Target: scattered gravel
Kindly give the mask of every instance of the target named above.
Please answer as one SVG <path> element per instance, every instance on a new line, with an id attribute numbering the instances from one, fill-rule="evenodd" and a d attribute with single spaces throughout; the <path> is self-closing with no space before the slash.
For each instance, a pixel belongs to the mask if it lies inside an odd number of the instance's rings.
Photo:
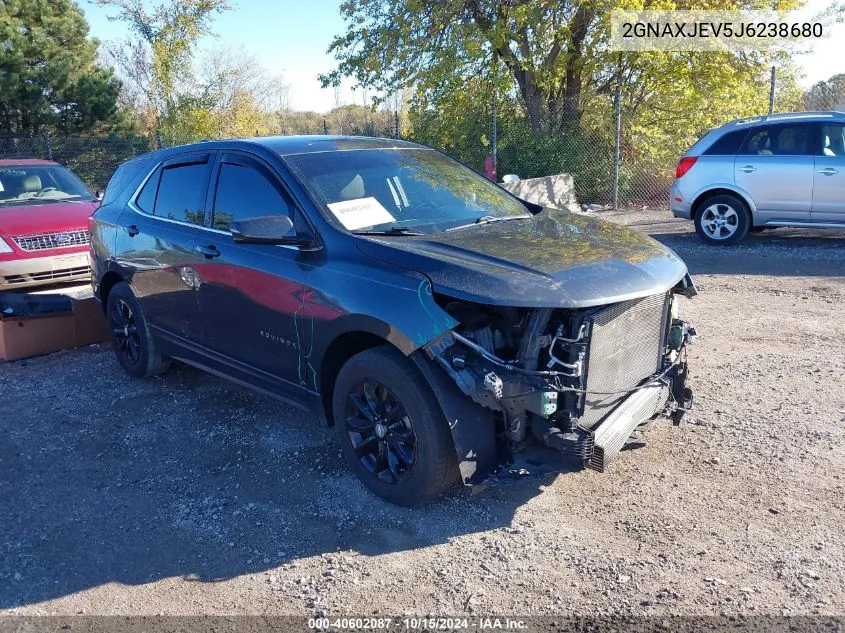
<path id="1" fill-rule="evenodd" d="M 93 347 L 0 365 L 0 386 L 5 410 L 0 422 L 0 614 L 435 614 L 841 614 L 845 608 L 845 470 L 845 399 L 842 394 L 845 284 L 845 233 L 785 229 L 753 235 L 737 248 L 711 248 L 698 243 L 687 224 L 658 211 L 619 213 L 599 211 L 596 215 L 632 224 L 659 236 L 689 262 L 701 294 L 681 307 L 700 333 L 690 355 L 696 409 L 677 429 L 667 421 L 654 422 L 643 434 L 644 446 L 624 451 L 606 474 L 584 471 L 472 492 L 463 489 L 416 510 L 393 507 L 372 496 L 343 466 L 333 432 L 309 416 L 190 368 L 179 368 L 160 378 L 143 381 L 124 376 L 107 348 Z"/>

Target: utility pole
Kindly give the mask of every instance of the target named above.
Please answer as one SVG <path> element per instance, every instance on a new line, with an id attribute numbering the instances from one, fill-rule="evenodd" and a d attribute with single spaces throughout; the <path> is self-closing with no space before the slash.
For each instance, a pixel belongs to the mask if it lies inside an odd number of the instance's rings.
<path id="1" fill-rule="evenodd" d="M 615 119 L 615 137 L 614 150 L 613 173 L 613 190 L 612 195 L 613 209 L 618 211 L 619 205 L 619 177 L 621 157 L 621 77 L 617 82 L 614 101 Z"/>
<path id="2" fill-rule="evenodd" d="M 774 110 L 775 97 L 776 79 L 776 67 L 773 65 L 771 69 L 770 91 L 769 100 L 769 115 L 773 114 Z"/>
<path id="3" fill-rule="evenodd" d="M 497 93 L 496 86 L 497 72 L 498 54 L 494 49 L 493 60 L 493 78 L 492 101 L 492 159 L 493 173 L 496 174 L 495 178 L 498 179 L 498 168 L 497 164 L 498 160 L 497 155 Z"/>

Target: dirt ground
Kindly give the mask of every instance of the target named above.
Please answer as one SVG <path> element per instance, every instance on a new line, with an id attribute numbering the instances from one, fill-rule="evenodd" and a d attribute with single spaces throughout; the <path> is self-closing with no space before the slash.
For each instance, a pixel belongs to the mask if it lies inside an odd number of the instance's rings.
<path id="1" fill-rule="evenodd" d="M 580 471 L 473 492 L 461 490 L 417 510 L 392 507 L 369 494 L 343 466 L 333 432 L 311 417 L 186 367 L 145 382 L 123 374 L 107 346 L 98 346 L 0 365 L 3 414 L 0 423 L 0 615 L 23 614 L 520 614 L 845 614 L 845 382 L 845 316 L 845 232 L 782 229 L 753 235 L 737 247 L 713 248 L 698 243 L 688 223 L 673 221 L 666 212 L 602 214 L 647 231 L 677 250 L 687 261 L 701 292 L 682 307 L 700 334 L 689 354 L 696 407 L 679 428 L 658 420 L 644 432 L 644 445 L 623 452 L 607 473 Z"/>

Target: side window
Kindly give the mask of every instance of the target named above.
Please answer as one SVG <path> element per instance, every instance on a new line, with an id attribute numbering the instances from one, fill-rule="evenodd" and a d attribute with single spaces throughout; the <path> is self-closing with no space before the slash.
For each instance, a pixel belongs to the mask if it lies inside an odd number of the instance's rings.
<path id="1" fill-rule="evenodd" d="M 805 155 L 809 153 L 812 131 L 810 124 L 782 124 L 755 128 L 750 131 L 742 151 L 742 155 Z"/>
<path id="2" fill-rule="evenodd" d="M 845 157 L 845 124 L 827 124 L 821 126 L 822 155 L 826 156 Z"/>
<path id="3" fill-rule="evenodd" d="M 205 216 L 204 208 L 207 178 L 210 167 L 209 163 L 185 163 L 163 168 L 155 203 L 154 215 L 161 217 L 200 225 L 204 224 Z"/>
<path id="4" fill-rule="evenodd" d="M 747 130 L 739 130 L 724 135 L 715 141 L 704 153 L 704 155 L 736 155 L 739 151 L 740 147 L 748 132 Z"/>
<path id="5" fill-rule="evenodd" d="M 214 203 L 213 228 L 223 230 L 230 230 L 232 223 L 248 218 L 271 215 L 286 215 L 292 217 L 292 206 L 286 197 L 259 171 L 251 167 L 230 163 L 222 163 L 220 170 Z"/>
<path id="6" fill-rule="evenodd" d="M 135 203 L 144 213 L 152 214 L 154 209 L 155 199 L 161 171 L 157 169 L 147 181 L 138 196 Z"/>

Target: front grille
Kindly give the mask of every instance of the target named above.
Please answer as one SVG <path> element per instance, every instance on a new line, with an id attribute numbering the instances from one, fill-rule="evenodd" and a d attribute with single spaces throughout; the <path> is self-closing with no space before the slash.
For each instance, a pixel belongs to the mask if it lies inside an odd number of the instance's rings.
<path id="1" fill-rule="evenodd" d="M 3 277 L 5 284 L 12 285 L 19 285 L 53 281 L 58 282 L 70 280 L 78 278 L 85 278 L 90 277 L 91 269 L 87 266 L 77 267 L 17 275 L 10 275 Z"/>
<path id="2" fill-rule="evenodd" d="M 607 392 L 626 389 L 637 385 L 660 369 L 668 310 L 669 294 L 660 294 L 620 303 L 606 308 L 592 317 L 592 329 L 588 359 L 586 387 L 588 391 Z M 585 400 L 585 411 L 579 422 L 580 427 L 591 429 L 604 419 L 628 394 L 586 395 Z"/>
<path id="3" fill-rule="evenodd" d="M 60 232 L 40 233 L 18 236 L 12 238 L 16 245 L 21 249 L 29 252 L 88 245 L 90 240 L 89 233 L 86 229 L 78 229 Z"/>

